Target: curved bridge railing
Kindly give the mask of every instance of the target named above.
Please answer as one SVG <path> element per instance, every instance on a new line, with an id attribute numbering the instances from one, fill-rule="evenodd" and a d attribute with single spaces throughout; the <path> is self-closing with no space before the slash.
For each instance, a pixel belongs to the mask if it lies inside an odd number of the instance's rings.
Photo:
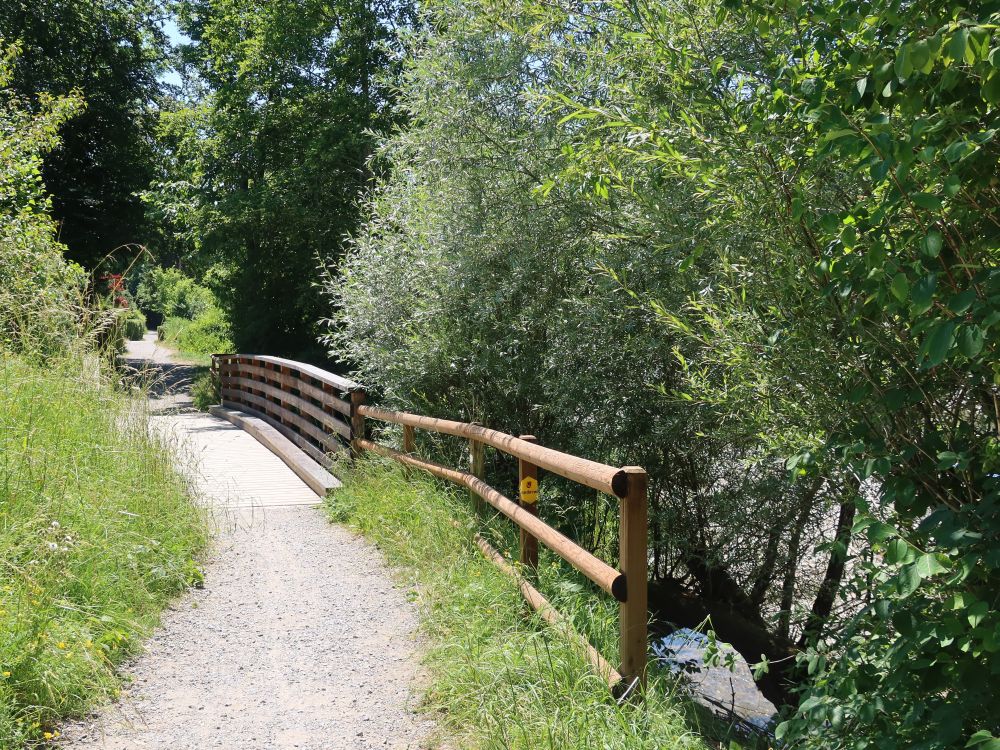
<path id="1" fill-rule="evenodd" d="M 267 421 L 321 465 L 329 467 L 332 455 L 352 448 L 354 455 L 369 451 L 467 488 L 481 510 L 483 501 L 515 523 L 520 529 L 520 570 L 514 568 L 477 533 L 476 541 L 485 556 L 516 579 L 526 600 L 550 623 L 561 628 L 580 643 L 589 662 L 619 695 L 644 680 L 647 657 L 648 508 L 646 471 L 639 467 L 614 467 L 541 446 L 530 434 L 517 437 L 478 425 L 367 406 L 362 385 L 310 365 L 271 356 L 242 354 L 215 354 L 212 365 L 223 406 L 248 412 Z M 615 668 L 574 630 L 520 572 L 537 567 L 539 541 L 620 602 L 619 667 Z M 538 518 L 539 470 L 548 471 L 619 499 L 619 565 L 616 569 Z M 469 447 L 468 471 L 446 467 L 418 456 L 415 446 L 415 428 L 466 439 Z M 486 445 L 519 460 L 518 502 L 507 497 L 484 481 L 483 450 Z M 366 439 L 366 419 L 402 425 L 402 446 L 392 447 Z"/>
<path id="2" fill-rule="evenodd" d="M 363 399 L 363 390 L 359 384 L 310 365 L 272 356 L 244 354 L 214 354 L 212 358 L 212 374 L 218 384 L 222 406 L 248 412 L 263 419 L 276 428 L 314 460 L 324 466 L 330 466 L 330 455 L 346 450 L 352 438 L 351 417 L 357 407 L 351 401 L 359 396 Z"/>

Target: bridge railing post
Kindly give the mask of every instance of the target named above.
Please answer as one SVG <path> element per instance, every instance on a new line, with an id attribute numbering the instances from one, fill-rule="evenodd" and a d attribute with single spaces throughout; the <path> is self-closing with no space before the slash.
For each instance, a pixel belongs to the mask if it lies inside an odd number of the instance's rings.
<path id="1" fill-rule="evenodd" d="M 357 457 L 361 451 L 356 441 L 365 439 L 365 417 L 360 411 L 360 407 L 365 404 L 366 396 L 365 389 L 359 388 L 350 392 L 350 397 L 351 443 L 353 456 Z"/>
<path id="2" fill-rule="evenodd" d="M 623 469 L 628 479 L 627 494 L 620 502 L 619 556 L 621 572 L 625 574 L 626 584 L 626 601 L 620 603 L 620 671 L 629 681 L 638 680 L 640 685 L 644 684 L 647 661 L 648 637 L 648 478 L 645 470 L 639 467 L 630 466 Z"/>
<path id="3" fill-rule="evenodd" d="M 483 480 L 485 476 L 484 447 L 483 443 L 471 438 L 469 440 L 469 472 L 476 477 Z M 468 492 L 470 499 L 477 513 L 481 513 L 484 508 L 483 500 L 478 494 L 470 489 Z"/>
<path id="4" fill-rule="evenodd" d="M 221 382 L 219 374 L 219 369 L 218 354 L 211 354 L 209 373 L 210 381 L 214 394 L 217 394 L 221 404 L 222 397 L 221 392 Z"/>

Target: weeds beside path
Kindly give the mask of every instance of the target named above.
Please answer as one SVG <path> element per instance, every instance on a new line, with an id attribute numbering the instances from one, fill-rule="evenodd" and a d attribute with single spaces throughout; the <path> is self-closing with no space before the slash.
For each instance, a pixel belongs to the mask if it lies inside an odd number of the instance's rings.
<path id="1" fill-rule="evenodd" d="M 0 723 L 0 748 L 17 748 L 54 734 L 55 722 L 116 694 L 119 684 L 114 665 L 134 650 L 153 627 L 165 602 L 201 575 L 194 560 L 205 541 L 202 518 L 190 500 L 163 444 L 147 432 L 143 401 L 116 390 L 96 372 L 98 367 L 72 358 L 39 365 L 12 355 L 0 356 Z"/>
<path id="2" fill-rule="evenodd" d="M 516 584 L 479 555 L 470 539 L 476 523 L 466 501 L 428 478 L 405 475 L 399 468 L 377 460 L 365 460 L 344 478 L 344 487 L 332 495 L 328 503 L 333 517 L 357 528 L 382 549 L 406 582 L 416 584 L 429 646 L 428 661 L 431 683 L 426 700 L 428 710 L 437 710 L 456 746 L 502 750 L 695 750 L 705 745 L 689 727 L 680 703 L 670 696 L 670 683 L 655 677 L 643 704 L 619 706 L 576 648 L 536 617 L 529 618 Z M 604 653 L 612 653 L 617 626 L 613 607 L 581 593 L 582 589 L 559 566 L 543 558 L 542 585 L 562 611 L 578 615 L 578 625 Z"/>

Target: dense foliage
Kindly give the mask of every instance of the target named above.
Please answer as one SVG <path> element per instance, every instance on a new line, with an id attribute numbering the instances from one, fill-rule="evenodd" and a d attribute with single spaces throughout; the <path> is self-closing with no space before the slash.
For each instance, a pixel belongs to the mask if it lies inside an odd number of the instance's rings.
<path id="1" fill-rule="evenodd" d="M 126 243 L 143 242 L 148 232 L 142 203 L 136 193 L 146 188 L 154 173 L 151 106 L 157 91 L 156 72 L 161 55 L 158 28 L 153 21 L 159 4 L 148 0 L 10 0 L 0 4 L 0 39 L 21 44 L 23 52 L 11 74 L 10 86 L 36 108 L 45 108 L 48 97 L 78 96 L 86 106 L 61 128 L 61 144 L 46 156 L 43 167 L 45 182 L 53 200 L 52 213 L 60 228 L 59 239 L 69 247 L 69 257 L 92 269 L 105 256 Z"/>
<path id="2" fill-rule="evenodd" d="M 215 305 L 215 299 L 210 289 L 199 284 L 176 268 L 151 267 L 144 272 L 138 284 L 135 295 L 135 302 L 142 309 L 166 317 L 180 317 L 193 319 L 203 314 Z"/>
<path id="3" fill-rule="evenodd" d="M 235 350 L 231 340 L 231 328 L 221 309 L 217 307 L 211 307 L 193 319 L 180 317 L 167 318 L 157 329 L 159 339 L 180 350 L 183 355 L 197 355 L 200 360 L 214 353 L 226 353 Z"/>
<path id="4" fill-rule="evenodd" d="M 180 26 L 192 39 L 180 52 L 196 98 L 178 101 L 161 116 L 161 137 L 166 153 L 166 178 L 146 195 L 152 211 L 164 220 L 170 235 L 197 269 L 213 269 L 214 287 L 229 315 L 237 348 L 321 359 L 325 358 L 316 341 L 323 300 L 314 282 L 317 266 L 340 255 L 344 235 L 357 227 L 358 200 L 371 176 L 366 163 L 375 139 L 369 130 L 385 130 L 393 122 L 392 93 L 383 80 L 395 65 L 394 28 L 407 20 L 408 4 L 391 2 L 210 2 L 187 0 L 177 4 Z"/>
<path id="5" fill-rule="evenodd" d="M 213 353 L 230 351 L 234 348 L 231 342 L 232 330 L 229 320 L 211 289 L 196 282 L 176 268 L 163 268 L 154 266 L 140 269 L 135 295 L 135 303 L 153 316 L 159 339 L 181 350 L 184 355 L 193 355 L 200 358 Z"/>
<path id="6" fill-rule="evenodd" d="M 996 8 L 986 2 L 961 9 L 920 2 L 753 4 L 702 2 L 563 4 L 512 2 L 435 3 L 426 35 L 415 37 L 400 104 L 414 125 L 390 139 L 378 154 L 392 171 L 371 202 L 371 215 L 341 273 L 326 282 L 340 312 L 329 341 L 391 403 L 538 434 L 548 443 L 616 463 L 643 463 L 653 474 L 654 606 L 675 621 L 712 614 L 714 626 L 750 658 L 800 656 L 771 665 L 769 694 L 800 707 L 779 731 L 788 742 L 824 747 L 989 747 L 1000 729 L 989 707 L 998 703 L 997 407 L 996 332 L 1000 316 L 995 127 L 1000 82 Z M 552 497 L 552 519 L 599 530 L 604 510 L 586 498 Z"/>
<path id="7" fill-rule="evenodd" d="M 34 354 L 52 354 L 68 348 L 76 332 L 76 312 L 73 307 L 82 298 L 84 277 L 82 269 L 64 261 L 62 245 L 56 239 L 57 229 L 48 213 L 50 203 L 41 179 L 43 157 L 58 143 L 57 130 L 79 107 L 78 99 L 42 96 L 35 113 L 29 112 L 26 103 L 9 87 L 18 49 L 0 48 L 0 211 L 0 350 L 28 351 Z"/>
<path id="8" fill-rule="evenodd" d="M 783 727 L 787 733 L 822 747 L 1000 747 L 1000 724 L 992 709 L 1000 700 L 1000 546 L 1000 359 L 997 355 L 1000 327 L 1000 198 L 997 181 L 1000 86 L 1000 5 L 976 2 L 963 9 L 922 1 L 901 6 L 886 2 L 862 9 L 848 3 L 807 2 L 794 11 L 764 6 L 755 12 L 773 76 L 766 94 L 746 115 L 751 126 L 780 121 L 790 136 L 771 176 L 789 191 L 783 205 L 796 231 L 804 268 L 795 292 L 761 298 L 780 309 L 793 336 L 805 328 L 802 293 L 823 303 L 824 331 L 836 348 L 823 365 L 840 376 L 828 382 L 836 421 L 824 428 L 825 451 L 872 488 L 854 530 L 873 546 L 860 558 L 849 590 L 869 605 L 807 654 L 812 679 L 796 720 Z M 829 174 L 844 191 L 833 201 L 800 209 Z"/>

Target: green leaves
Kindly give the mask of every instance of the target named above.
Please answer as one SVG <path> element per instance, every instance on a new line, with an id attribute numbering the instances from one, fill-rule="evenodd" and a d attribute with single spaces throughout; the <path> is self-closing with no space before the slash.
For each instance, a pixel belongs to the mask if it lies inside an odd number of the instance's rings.
<path id="1" fill-rule="evenodd" d="M 948 55 L 953 61 L 958 63 L 965 62 L 972 63 L 975 59 L 969 43 L 970 39 L 969 30 L 964 27 L 959 27 L 952 35 L 950 40 L 947 45 L 946 50 Z"/>
<path id="2" fill-rule="evenodd" d="M 943 244 L 943 237 L 940 231 L 936 229 L 930 229 L 923 240 L 923 251 L 926 256 L 931 258 L 935 258 L 940 254 Z"/>
<path id="3" fill-rule="evenodd" d="M 887 540 L 897 536 L 898 532 L 896 528 L 883 522 L 873 521 L 865 528 L 867 539 L 871 542 L 875 543 Z"/>
<path id="4" fill-rule="evenodd" d="M 919 571 L 915 565 L 907 565 L 897 574 L 894 579 L 896 585 L 897 593 L 900 598 L 906 598 L 916 591 L 919 586 L 922 579 Z"/>
<path id="5" fill-rule="evenodd" d="M 942 564 L 937 555 L 930 553 L 926 553 L 919 556 L 916 561 L 915 567 L 919 576 L 923 579 L 931 577 L 940 573 L 947 572 L 948 568 Z"/>
<path id="6" fill-rule="evenodd" d="M 1000 103 L 1000 71 L 996 70 L 989 73 L 982 87 L 982 98 L 987 102 L 991 104 L 996 104 Z"/>
<path id="7" fill-rule="evenodd" d="M 921 192 L 911 196 L 912 202 L 919 207 L 931 211 L 936 211 L 940 209 L 942 205 L 942 201 L 941 197 L 935 194 L 927 192 Z"/>
<path id="8" fill-rule="evenodd" d="M 900 48 L 895 57 L 894 68 L 895 73 L 898 79 L 904 81 L 910 76 L 914 69 L 911 54 L 911 46 L 907 44 L 903 44 Z"/>
<path id="9" fill-rule="evenodd" d="M 930 309 L 932 304 L 937 281 L 936 273 L 929 273 L 918 280 L 913 288 L 911 296 L 912 303 L 911 308 L 911 315 L 915 316 L 920 315 Z"/>
<path id="10" fill-rule="evenodd" d="M 909 297 L 910 291 L 909 283 L 904 273 L 897 273 L 893 278 L 890 286 L 890 290 L 893 296 L 899 301 L 905 303 Z"/>
<path id="11" fill-rule="evenodd" d="M 823 220 L 807 225 L 829 257 L 817 264 L 824 275 L 824 293 L 840 301 L 842 341 L 857 358 L 847 358 L 875 387 L 842 386 L 837 402 L 848 424 L 833 439 L 862 479 L 879 484 L 872 497 L 889 523 L 866 518 L 855 525 L 876 557 L 853 582 L 852 594 L 863 596 L 870 581 L 879 581 L 876 602 L 843 631 L 831 631 L 809 656 L 832 644 L 839 657 L 805 693 L 810 712 L 784 726 L 788 744 L 812 748 L 960 748 L 993 741 L 985 706 L 1000 699 L 986 674 L 1000 673 L 993 610 L 972 602 L 998 601 L 998 583 L 985 560 L 992 554 L 984 541 L 1000 532 L 992 510 L 1000 499 L 988 480 L 995 415 L 978 398 L 1000 381 L 991 344 L 1000 316 L 1000 274 L 996 274 L 995 238 L 1000 202 L 994 194 L 998 150 L 994 142 L 1000 86 L 995 11 L 916 4 L 875 3 L 862 10 L 848 3 L 808 1 L 771 13 L 767 42 L 793 49 L 802 69 L 791 73 L 776 62 L 780 83 L 805 103 L 786 116 L 787 102 L 767 114 L 804 143 L 815 137 L 819 158 L 784 142 L 798 178 L 810 165 L 825 176 L 837 173 L 856 190 L 839 216 L 850 216 L 850 229 Z M 844 716 L 861 716 L 861 705 L 874 696 L 886 702 L 888 714 L 872 711 L 838 731 L 822 706 L 844 705 Z M 980 586 L 987 594 L 968 599 L 969 611 L 944 607 L 951 593 L 959 587 Z M 806 130 L 794 120 L 814 113 Z M 820 161 L 834 155 L 838 167 Z"/>
<path id="12" fill-rule="evenodd" d="M 890 564 L 899 564 L 911 562 L 916 557 L 917 553 L 915 549 L 904 540 L 900 538 L 895 538 L 890 541 L 887 547 L 886 556 L 886 561 Z"/>
<path id="13" fill-rule="evenodd" d="M 979 730 L 972 735 L 964 748 L 975 748 L 975 750 L 1000 750 L 1000 739 L 994 737 L 990 731 L 986 730 Z"/>
<path id="14" fill-rule="evenodd" d="M 973 628 L 977 627 L 987 618 L 990 608 L 987 602 L 980 600 L 971 605 L 966 611 L 967 620 Z"/>
<path id="15" fill-rule="evenodd" d="M 983 331 L 978 325 L 968 325 L 962 327 L 958 338 L 960 351 L 965 356 L 970 359 L 974 359 L 982 352 L 985 341 L 985 336 Z"/>
<path id="16" fill-rule="evenodd" d="M 943 362 L 954 343 L 957 323 L 953 320 L 940 321 L 932 327 L 921 349 L 921 353 L 924 358 L 925 367 L 935 367 Z"/>

